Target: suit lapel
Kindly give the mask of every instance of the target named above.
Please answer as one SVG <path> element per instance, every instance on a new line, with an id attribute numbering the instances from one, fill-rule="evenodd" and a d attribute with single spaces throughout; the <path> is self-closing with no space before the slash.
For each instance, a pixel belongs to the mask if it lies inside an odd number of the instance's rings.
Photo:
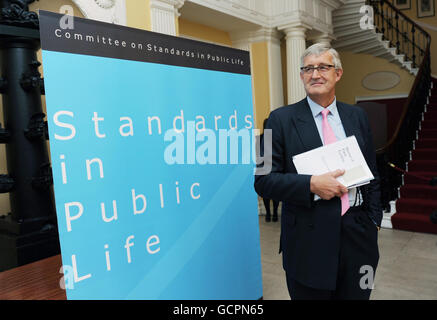
<path id="1" fill-rule="evenodd" d="M 347 137 L 349 137 L 355 135 L 356 138 L 358 143 L 363 150 L 364 144 L 359 124 L 353 116 L 353 111 L 351 107 L 347 106 L 342 103 L 337 101 L 337 109 L 344 129 Z"/>
<path id="2" fill-rule="evenodd" d="M 311 150 L 315 148 L 321 147 L 323 144 L 321 139 L 317 128 L 310 108 L 306 98 L 296 105 L 295 108 L 299 108 L 297 115 L 298 115 L 295 123 L 296 125 L 298 134 L 306 150 Z"/>
<path id="3" fill-rule="evenodd" d="M 298 134 L 304 146 L 305 150 L 311 150 L 323 146 L 323 145 L 310 108 L 306 98 L 294 106 L 299 109 L 297 113 L 296 126 Z M 356 139 L 362 150 L 364 146 L 364 141 L 360 130 L 360 126 L 353 115 L 353 111 L 351 107 L 337 101 L 337 109 L 344 129 L 347 137 L 355 135 Z"/>

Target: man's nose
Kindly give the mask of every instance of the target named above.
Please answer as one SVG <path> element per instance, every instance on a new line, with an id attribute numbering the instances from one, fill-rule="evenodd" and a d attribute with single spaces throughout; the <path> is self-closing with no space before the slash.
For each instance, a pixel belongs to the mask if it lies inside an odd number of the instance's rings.
<path id="1" fill-rule="evenodd" d="M 319 78 L 320 76 L 319 70 L 318 69 L 314 69 L 312 74 L 312 78 Z"/>

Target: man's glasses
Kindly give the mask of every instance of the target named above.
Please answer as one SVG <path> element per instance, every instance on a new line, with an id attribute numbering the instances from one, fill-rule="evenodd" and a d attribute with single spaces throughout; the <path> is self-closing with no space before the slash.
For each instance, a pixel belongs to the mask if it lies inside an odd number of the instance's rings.
<path id="1" fill-rule="evenodd" d="M 302 72 L 309 75 L 309 74 L 313 74 L 314 70 L 316 70 L 320 73 L 325 73 L 329 71 L 331 67 L 332 68 L 336 66 L 333 65 L 320 65 L 316 67 L 314 66 L 308 66 L 302 67 L 300 68 Z"/>

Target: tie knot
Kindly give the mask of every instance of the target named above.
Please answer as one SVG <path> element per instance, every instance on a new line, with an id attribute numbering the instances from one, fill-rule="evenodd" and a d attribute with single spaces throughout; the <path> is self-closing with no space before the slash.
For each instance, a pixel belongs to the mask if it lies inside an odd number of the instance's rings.
<path id="1" fill-rule="evenodd" d="M 323 118 L 326 118 L 330 111 L 329 109 L 325 108 L 325 109 L 321 111 Z"/>

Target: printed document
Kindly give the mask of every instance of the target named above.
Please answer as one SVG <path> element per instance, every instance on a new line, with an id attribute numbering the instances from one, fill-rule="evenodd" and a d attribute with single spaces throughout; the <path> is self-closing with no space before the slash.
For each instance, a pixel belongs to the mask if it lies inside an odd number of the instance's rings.
<path id="1" fill-rule="evenodd" d="M 292 160 L 299 174 L 319 175 L 339 169 L 345 169 L 345 174 L 336 179 L 348 189 L 369 183 L 374 177 L 367 164 L 358 144 L 355 135 L 328 145 L 323 146 L 294 156 Z"/>

